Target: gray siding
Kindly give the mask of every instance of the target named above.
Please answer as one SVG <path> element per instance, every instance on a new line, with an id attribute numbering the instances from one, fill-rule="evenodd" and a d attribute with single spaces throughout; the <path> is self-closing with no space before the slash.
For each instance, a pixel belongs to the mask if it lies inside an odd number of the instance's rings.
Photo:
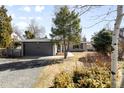
<path id="1" fill-rule="evenodd" d="M 26 56 L 50 56 L 54 55 L 53 44 L 48 42 L 38 42 L 40 43 L 36 42 L 24 42 L 23 45 L 23 55 Z"/>
<path id="2" fill-rule="evenodd" d="M 80 46 L 78 48 L 74 48 L 74 45 L 76 44 L 70 44 L 69 47 L 69 51 L 76 52 L 82 51 L 86 51 L 86 43 L 81 43 L 77 46 Z"/>

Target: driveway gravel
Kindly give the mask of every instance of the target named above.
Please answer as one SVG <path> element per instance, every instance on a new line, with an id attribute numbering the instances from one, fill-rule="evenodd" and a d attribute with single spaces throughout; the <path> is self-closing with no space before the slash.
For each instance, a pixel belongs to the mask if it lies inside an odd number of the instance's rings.
<path id="1" fill-rule="evenodd" d="M 11 71 L 9 70 L 0 72 L 0 87 L 3 88 L 29 88 L 33 87 L 33 85 L 36 81 L 41 70 L 40 68 L 35 68 L 31 69 L 28 69 L 15 71 Z"/>
<path id="2" fill-rule="evenodd" d="M 0 88 L 29 88 L 33 87 L 33 86 L 37 81 L 42 72 L 42 70 L 45 66 L 53 64 L 56 64 L 56 61 L 54 60 L 63 60 L 63 56 L 50 56 L 52 57 L 48 56 L 50 57 L 25 57 L 16 59 L 0 58 Z M 68 57 L 72 57 L 73 56 L 70 52 Z"/>
<path id="3" fill-rule="evenodd" d="M 22 64 L 21 66 L 20 64 L 19 66 L 20 62 L 19 60 L 17 63 L 19 62 L 19 64 L 17 65 L 15 65 L 16 66 L 14 69 L 14 65 L 13 66 L 13 69 L 11 66 L 12 63 L 11 63 L 12 59 L 10 62 L 10 59 L 7 63 L 7 60 L 3 62 L 0 60 L 0 88 L 29 88 L 33 87 L 33 84 L 37 81 L 39 74 L 41 71 L 41 69 L 44 67 L 35 67 L 31 68 L 27 66 L 27 68 L 23 68 Z M 24 63 L 23 65 L 25 65 Z M 5 64 L 2 64 L 3 63 Z M 9 66 L 10 64 L 10 67 Z M 18 68 L 20 69 L 17 69 Z"/>

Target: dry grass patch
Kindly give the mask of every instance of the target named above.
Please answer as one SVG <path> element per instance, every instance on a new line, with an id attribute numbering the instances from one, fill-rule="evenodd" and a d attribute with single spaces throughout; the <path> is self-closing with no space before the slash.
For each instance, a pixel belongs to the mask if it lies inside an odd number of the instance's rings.
<path id="1" fill-rule="evenodd" d="M 38 83 L 37 81 L 35 85 L 34 83 L 34 87 L 43 88 L 49 87 L 53 86 L 53 81 L 56 75 L 62 72 L 62 71 L 66 71 L 70 72 L 74 70 L 75 69 L 79 68 L 83 66 L 83 63 L 79 62 L 78 61 L 79 58 L 86 55 L 88 53 L 86 52 L 71 52 L 75 55 L 73 57 L 63 61 L 59 64 L 55 64 L 47 66 L 42 70 L 40 75 L 39 78 Z M 93 53 L 95 52 L 91 52 L 89 53 Z"/>
<path id="2" fill-rule="evenodd" d="M 77 62 L 77 64 L 75 62 L 68 60 L 64 60 L 64 62 L 59 64 L 49 65 L 51 66 L 46 66 L 43 70 L 38 81 L 39 82 L 35 82 L 37 83 L 33 86 L 36 87 L 41 88 L 45 88 L 53 86 L 53 81 L 56 75 L 62 72 L 62 71 L 66 71 L 70 72 L 74 70 L 75 68 L 75 64 L 78 65 L 78 67 L 82 65 L 83 67 L 82 63 Z"/>
<path id="3" fill-rule="evenodd" d="M 62 72 L 62 71 L 69 72 L 70 72 L 70 73 L 76 69 L 80 69 L 81 66 L 81 69 L 84 65 L 84 63 L 83 62 L 79 62 L 79 58 L 84 57 L 88 54 L 96 55 L 94 54 L 97 52 L 71 52 L 75 55 L 71 58 L 63 61 L 59 64 L 55 64 L 47 66 L 41 71 L 41 74 L 39 78 L 38 82 L 35 82 L 37 83 L 33 86 L 36 87 L 41 88 L 45 88 L 53 86 L 53 82 L 55 78 L 55 76 Z M 92 66 L 92 64 L 88 64 L 91 66 Z"/>

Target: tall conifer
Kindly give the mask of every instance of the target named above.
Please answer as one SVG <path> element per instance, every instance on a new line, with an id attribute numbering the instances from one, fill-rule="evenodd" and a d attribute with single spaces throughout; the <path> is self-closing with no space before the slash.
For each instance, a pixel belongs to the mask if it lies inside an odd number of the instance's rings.
<path id="1" fill-rule="evenodd" d="M 7 9 L 3 6 L 1 6 L 0 9 L 0 46 L 1 48 L 5 48 L 9 47 L 12 41 L 11 36 L 12 32 L 11 21 L 12 20 L 11 16 L 8 16 L 7 13 Z"/>

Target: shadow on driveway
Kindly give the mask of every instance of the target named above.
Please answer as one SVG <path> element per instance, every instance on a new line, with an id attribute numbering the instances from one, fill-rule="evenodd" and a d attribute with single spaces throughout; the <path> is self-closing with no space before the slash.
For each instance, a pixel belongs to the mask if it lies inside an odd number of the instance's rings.
<path id="1" fill-rule="evenodd" d="M 0 64 L 0 71 L 10 70 L 11 71 L 19 70 L 26 69 L 36 68 L 45 66 L 54 64 L 58 64 L 62 62 L 64 60 L 62 59 L 55 59 L 57 60 L 53 59 L 55 60 L 51 59 L 53 60 L 35 60 L 25 61 L 21 61 L 8 63 Z"/>

